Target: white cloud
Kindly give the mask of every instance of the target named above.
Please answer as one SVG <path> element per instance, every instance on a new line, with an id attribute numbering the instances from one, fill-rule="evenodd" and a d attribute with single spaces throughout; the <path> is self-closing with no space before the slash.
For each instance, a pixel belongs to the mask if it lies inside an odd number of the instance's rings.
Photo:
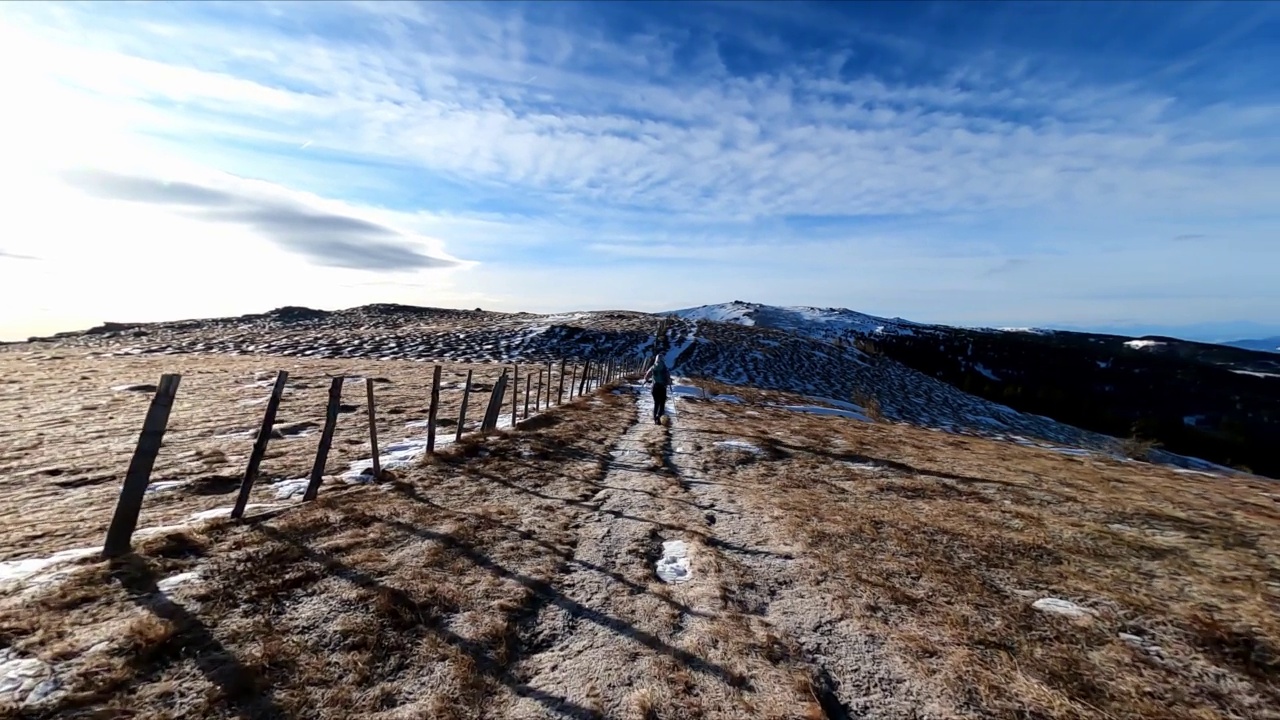
<path id="1" fill-rule="evenodd" d="M 306 206 L 389 225 L 421 242 L 429 254 L 468 256 L 470 250 L 557 248 L 574 268 L 602 259 L 755 263 L 754 270 L 709 285 L 705 271 L 684 270 L 663 282 L 697 304 L 761 287 L 798 303 L 859 304 L 890 296 L 926 311 L 913 297 L 935 302 L 931 283 L 966 283 L 970 306 L 988 303 L 984 281 L 1005 283 L 991 292 L 1036 292 L 1017 283 L 1043 266 L 1042 284 L 1072 267 L 1106 280 L 1082 284 L 1103 289 L 1125 285 L 1129 277 L 1088 269 L 1088 262 L 1019 263 L 1014 243 L 1096 253 L 1111 242 L 1129 243 L 1135 258 L 1156 245 L 1132 234 L 1152 222 L 1200 226 L 1216 218 L 1262 217 L 1235 233 L 1257 245 L 1276 228 L 1267 210 L 1280 205 L 1280 172 L 1273 162 L 1280 105 L 1189 107 L 1149 88 L 1075 83 L 982 59 L 927 84 L 838 76 L 839 61 L 822 66 L 785 63 L 752 78 L 729 76 L 712 45 L 701 49 L 695 75 L 675 73 L 677 43 L 660 33 L 637 34 L 621 44 L 579 25 L 467 6 L 374 4 L 317 7 L 359 32 L 345 38 L 287 33 L 272 28 L 270 5 L 225 10 L 243 18 L 233 24 L 197 19 L 176 6 L 142 26 L 99 6 L 31 10 L 11 5 L 0 19 L 0 94 L 30 100 L 0 119 L 0 150 L 16 160 L 0 174 L 0 191 L 34 209 L 3 221 L 7 228 L 33 227 L 61 206 L 93 209 L 23 238 L 74 265 L 89 227 L 131 227 L 130 236 L 203 238 L 190 247 L 241 237 L 244 252 L 270 252 L 263 229 L 204 223 L 163 210 L 113 207 L 68 194 L 49 178 L 59 169 L 85 163 L 140 177 L 185 178 L 196 184 L 227 181 L 224 172 L 158 153 L 147 132 L 185 139 L 194 147 L 213 141 L 269 141 L 414 166 L 465 186 L 526 194 L 546 211 L 534 218 L 442 208 L 378 210 L 263 185 L 253 192 L 278 193 Z M 550 288 L 488 267 L 447 273 L 476 283 L 464 296 L 513 309 L 563 309 Z M 783 218 L 807 215 L 937 217 L 937 225 L 832 234 L 789 228 Z M 653 274 L 610 270 L 600 298 L 627 298 L 631 286 L 653 287 Z M 1188 255 L 1187 265 L 1165 268 L 1164 287 L 1194 280 L 1198 256 Z M 892 275 L 866 279 L 852 290 L 842 274 L 874 267 Z M 150 240 L 116 238 L 112 247 L 153 248 Z M 998 231 L 984 221 L 995 216 L 1020 220 Z M 261 176 L 289 176 L 264 161 Z M 749 39 L 770 52 L 767 36 Z"/>

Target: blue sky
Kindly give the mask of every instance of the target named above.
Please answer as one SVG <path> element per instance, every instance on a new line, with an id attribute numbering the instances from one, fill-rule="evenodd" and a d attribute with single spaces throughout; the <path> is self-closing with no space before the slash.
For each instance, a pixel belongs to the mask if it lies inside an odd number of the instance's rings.
<path id="1" fill-rule="evenodd" d="M 965 325 L 1074 327 L 1139 333 L 1155 331 L 1211 339 L 1280 331 L 1280 82 L 1280 6 L 1248 3 L 470 3 L 201 3 L 0 4 L 0 92 L 19 101 L 0 122 L 0 191 L 13 208 L 0 217 L 0 337 L 16 337 L 102 322 L 235 314 L 289 304 L 334 307 L 384 302 L 538 311 L 617 308 L 659 310 L 732 300 L 847 307 L 875 314 Z"/>

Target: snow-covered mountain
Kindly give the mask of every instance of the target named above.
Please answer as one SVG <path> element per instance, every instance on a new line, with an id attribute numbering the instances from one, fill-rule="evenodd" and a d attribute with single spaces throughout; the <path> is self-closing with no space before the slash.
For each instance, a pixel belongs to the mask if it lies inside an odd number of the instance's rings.
<path id="1" fill-rule="evenodd" d="M 1256 351 L 1276 353 L 1280 353 L 1280 336 L 1270 338 L 1247 340 L 1241 340 L 1222 343 L 1224 345 L 1237 348 Z"/>
<path id="2" fill-rule="evenodd" d="M 692 320 L 707 320 L 770 328 L 827 340 L 856 336 L 895 335 L 912 335 L 935 327 L 912 322 L 898 318 L 888 319 L 865 314 L 843 308 L 789 307 L 772 306 L 733 300 L 732 302 L 673 311 L 665 314 Z"/>

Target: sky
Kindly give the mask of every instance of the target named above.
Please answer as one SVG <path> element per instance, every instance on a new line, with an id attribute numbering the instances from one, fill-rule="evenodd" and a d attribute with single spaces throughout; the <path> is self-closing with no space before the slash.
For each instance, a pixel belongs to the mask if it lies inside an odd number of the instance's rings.
<path id="1" fill-rule="evenodd" d="M 518 3 L 0 3 L 0 340 L 100 324 L 235 315 L 294 305 L 333 309 L 377 302 L 538 312 L 600 309 L 667 310 L 732 300 L 848 308 L 877 315 L 970 326 L 1057 327 L 1221 340 L 1280 332 L 1280 4 L 1224 3 Z"/>

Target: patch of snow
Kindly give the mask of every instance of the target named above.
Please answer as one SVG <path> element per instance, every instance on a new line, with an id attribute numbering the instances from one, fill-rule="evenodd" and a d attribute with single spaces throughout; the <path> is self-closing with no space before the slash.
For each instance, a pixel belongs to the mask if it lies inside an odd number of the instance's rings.
<path id="1" fill-rule="evenodd" d="M 728 440 L 716 442 L 714 446 L 744 451 L 759 455 L 763 452 L 758 446 L 742 440 Z"/>
<path id="2" fill-rule="evenodd" d="M 688 581 L 691 577 L 687 546 L 685 542 L 680 540 L 663 541 L 663 556 L 656 562 L 656 573 L 665 583 L 678 583 Z"/>
<path id="3" fill-rule="evenodd" d="M 1073 618 L 1088 618 L 1093 616 L 1093 611 L 1066 600 L 1051 598 L 1040 598 L 1031 604 L 1033 608 L 1041 611 Z"/>
<path id="4" fill-rule="evenodd" d="M 1125 342 L 1124 345 L 1133 349 L 1145 349 L 1164 345 L 1165 343 L 1159 341 L 1138 339 Z"/>
<path id="5" fill-rule="evenodd" d="M 0 701 L 4 704 L 15 704 L 21 707 L 36 704 L 52 695 L 60 686 L 48 664 L 38 658 L 22 657 L 11 648 L 0 649 Z"/>
<path id="6" fill-rule="evenodd" d="M 1233 370 L 1230 371 L 1237 374 L 1252 376 L 1262 378 L 1280 378 L 1280 374 L 1269 373 L 1241 370 Z"/>
<path id="7" fill-rule="evenodd" d="M 712 397 L 712 400 L 720 402 L 728 402 L 734 404 L 740 404 L 744 402 L 740 397 L 733 395 L 717 395 Z"/>
<path id="8" fill-rule="evenodd" d="M 865 422 L 872 422 L 872 420 L 860 411 L 846 410 L 817 406 L 791 405 L 772 405 L 769 407 L 804 413 L 840 417 L 858 420 Z"/>
<path id="9" fill-rule="evenodd" d="M 188 522 L 197 522 L 225 518 L 229 518 L 234 506 L 226 506 L 197 512 L 189 516 Z M 258 510 L 269 510 L 283 507 L 277 504 L 250 503 L 245 506 L 245 511 Z M 302 486 L 304 491 L 306 486 L 305 479 Z"/>
<path id="10" fill-rule="evenodd" d="M 1002 380 L 990 370 L 980 363 L 974 363 L 974 370 L 990 380 L 998 382 Z"/>
<path id="11" fill-rule="evenodd" d="M 81 548 L 57 552 L 47 557 L 16 560 L 0 562 L 0 582 L 22 581 L 52 566 L 92 555 L 99 552 L 102 548 Z"/>
<path id="12" fill-rule="evenodd" d="M 282 480 L 273 484 L 272 487 L 275 492 L 275 497 L 280 500 L 285 500 L 304 494 L 309 483 L 309 478 L 298 478 L 296 479 Z"/>
<path id="13" fill-rule="evenodd" d="M 200 581 L 200 574 L 196 571 L 190 571 L 165 578 L 157 582 L 157 588 L 160 592 L 167 593 L 182 585 Z"/>
<path id="14" fill-rule="evenodd" d="M 157 482 L 149 483 L 145 491 L 147 493 L 162 493 L 176 490 L 188 484 L 186 481 L 161 481 Z"/>

